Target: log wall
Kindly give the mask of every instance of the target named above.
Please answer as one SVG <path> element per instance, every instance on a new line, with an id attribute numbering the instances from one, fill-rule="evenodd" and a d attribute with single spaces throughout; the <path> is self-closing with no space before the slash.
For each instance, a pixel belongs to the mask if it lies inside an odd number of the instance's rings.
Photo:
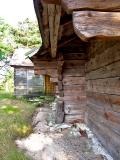
<path id="1" fill-rule="evenodd" d="M 86 68 L 87 90 L 87 102 L 88 120 L 88 124 L 90 127 L 94 132 L 98 138 L 114 158 L 115 160 L 119 160 L 120 158 L 120 40 L 112 40 L 108 41 L 100 40 L 93 40 L 90 42 L 89 53 L 89 60 L 87 64 L 86 63 Z"/>
<path id="2" fill-rule="evenodd" d="M 61 47 L 58 51 L 58 55 L 56 59 L 52 59 L 49 55 L 51 54 L 42 55 L 44 56 L 36 55 L 32 58 L 32 60 L 34 64 L 35 73 L 39 75 L 48 75 L 52 78 L 50 78 L 51 82 L 54 82 L 56 86 L 56 94 L 58 98 L 58 107 L 56 115 L 56 122 L 60 123 L 64 121 L 67 122 L 71 123 L 78 122 L 82 121 L 81 122 L 85 121 L 86 100 L 86 94 L 85 69 L 86 57 L 84 43 L 79 40 L 81 39 L 76 38 L 75 40 L 67 44 L 63 47 Z"/>
<path id="3" fill-rule="evenodd" d="M 63 96 L 64 102 L 65 120 L 66 122 L 73 123 L 79 121 L 83 122 L 85 119 L 86 101 L 86 94 L 85 87 L 86 89 L 85 82 L 85 60 L 65 60 L 63 74 L 63 80 L 64 98 Z"/>

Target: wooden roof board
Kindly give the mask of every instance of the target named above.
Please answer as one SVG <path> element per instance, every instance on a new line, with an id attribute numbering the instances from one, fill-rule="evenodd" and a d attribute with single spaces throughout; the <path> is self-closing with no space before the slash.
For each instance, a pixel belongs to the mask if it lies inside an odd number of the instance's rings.
<path id="1" fill-rule="evenodd" d="M 74 30 L 77 35 L 83 40 L 86 41 L 91 38 L 96 37 L 100 38 L 105 37 L 109 38 L 120 37 L 120 12 L 107 12 L 89 11 L 75 11 L 77 12 L 73 12 L 73 20 Z"/>
<path id="2" fill-rule="evenodd" d="M 51 4 L 60 4 L 61 2 L 61 0 L 42 0 L 46 3 Z"/>
<path id="3" fill-rule="evenodd" d="M 63 7 L 67 12 L 68 13 L 72 13 L 72 11 L 79 10 L 91 10 L 106 11 L 120 11 L 120 0 L 60 0 L 63 2 L 61 2 Z"/>
<path id="4" fill-rule="evenodd" d="M 32 62 L 28 57 L 27 59 L 25 54 L 29 51 L 30 53 L 30 49 L 29 49 L 20 48 L 16 50 L 13 55 L 10 62 L 10 66 L 15 67 L 33 67 L 34 66 Z"/>

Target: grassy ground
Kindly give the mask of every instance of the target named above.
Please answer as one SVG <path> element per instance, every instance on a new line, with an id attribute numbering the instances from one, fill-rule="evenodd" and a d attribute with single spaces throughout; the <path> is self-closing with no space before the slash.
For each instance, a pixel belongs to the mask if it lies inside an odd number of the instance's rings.
<path id="1" fill-rule="evenodd" d="M 32 132 L 32 129 L 30 125 L 31 117 L 35 109 L 35 105 L 31 104 L 33 103 L 28 103 L 27 101 L 19 99 L 17 99 L 11 95 L 7 94 L 0 94 L 0 160 L 28 160 L 28 159 L 22 152 L 18 151 L 15 145 L 14 140 L 19 137 L 24 137 L 28 135 Z"/>

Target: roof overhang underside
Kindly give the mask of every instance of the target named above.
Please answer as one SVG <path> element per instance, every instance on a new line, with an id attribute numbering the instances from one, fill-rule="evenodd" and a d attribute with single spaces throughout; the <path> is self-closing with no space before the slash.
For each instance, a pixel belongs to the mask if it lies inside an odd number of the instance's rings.
<path id="1" fill-rule="evenodd" d="M 41 50 L 42 50 L 41 54 L 43 53 L 50 52 L 52 57 L 55 58 L 56 56 L 57 51 L 58 47 L 61 47 L 74 38 L 74 34 L 76 33 L 78 37 L 84 41 L 87 41 L 92 38 L 119 38 L 120 36 L 120 0 L 105 0 L 107 1 L 99 0 L 47 0 L 34 0 L 34 4 L 37 17 L 43 42 Z"/>

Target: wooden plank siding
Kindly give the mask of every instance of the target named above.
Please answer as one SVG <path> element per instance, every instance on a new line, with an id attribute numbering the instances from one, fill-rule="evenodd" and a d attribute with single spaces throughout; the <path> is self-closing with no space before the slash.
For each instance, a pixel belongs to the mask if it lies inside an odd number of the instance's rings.
<path id="1" fill-rule="evenodd" d="M 120 40 L 102 41 L 104 40 L 91 40 L 89 50 L 89 60 L 87 64 L 86 65 L 86 71 L 87 89 L 86 87 L 87 93 L 87 104 L 88 120 L 88 124 L 102 143 L 114 158 L 116 160 L 120 159 L 120 44 Z"/>
<path id="2" fill-rule="evenodd" d="M 38 96 L 41 92 L 43 95 L 44 90 L 43 83 L 43 78 L 39 76 L 35 76 L 34 74 L 34 70 L 26 67 L 18 67 L 20 68 L 15 68 L 14 71 L 14 92 L 15 96 Z"/>
<path id="3" fill-rule="evenodd" d="M 48 95 L 54 95 L 55 93 L 55 84 L 54 83 L 50 81 L 50 76 L 49 75 L 45 75 L 44 78 L 44 86 L 45 94 Z"/>

